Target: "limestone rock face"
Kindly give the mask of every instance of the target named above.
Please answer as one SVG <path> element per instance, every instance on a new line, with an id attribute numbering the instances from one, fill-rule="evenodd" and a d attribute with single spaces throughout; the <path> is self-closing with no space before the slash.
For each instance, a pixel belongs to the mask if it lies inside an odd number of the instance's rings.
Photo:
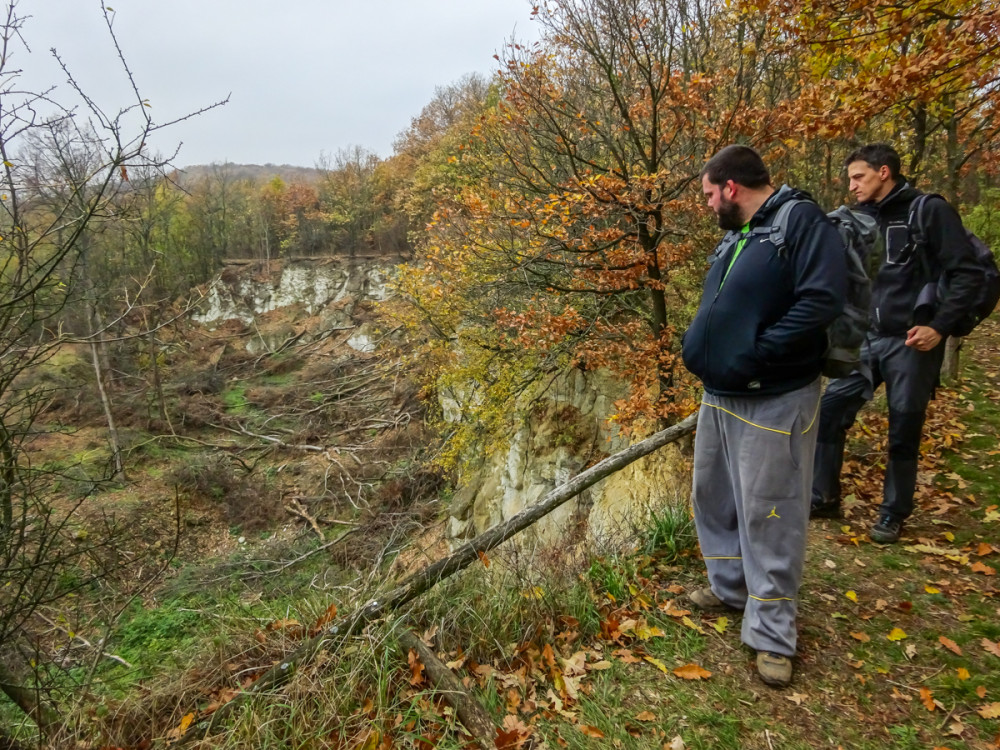
<path id="1" fill-rule="evenodd" d="M 315 336 L 332 330 L 355 328 L 354 314 L 358 302 L 385 300 L 388 295 L 387 283 L 393 268 L 392 264 L 374 261 L 356 262 L 346 258 L 324 258 L 256 264 L 239 270 L 227 269 L 210 285 L 205 299 L 193 317 L 198 322 L 210 326 L 228 320 L 237 319 L 248 325 L 268 314 L 281 309 L 298 308 L 307 316 L 318 316 Z M 267 333 L 248 345 L 252 353 L 274 349 L 296 332 L 290 323 L 286 332 L 272 326 Z M 360 352 L 371 352 L 375 347 L 373 326 L 364 322 L 347 341 L 350 346 Z"/>
<path id="2" fill-rule="evenodd" d="M 606 373 L 590 373 L 574 369 L 561 375 L 543 394 L 537 406 L 512 437 L 507 450 L 481 459 L 467 470 L 451 503 L 448 527 L 451 544 L 458 545 L 541 499 L 544 495 L 605 456 L 625 448 L 629 443 L 606 421 L 613 412 L 613 401 L 625 393 L 622 385 Z M 671 444 L 593 486 L 521 534 L 526 545 L 547 547 L 590 541 L 606 546 L 628 546 L 651 511 L 685 496 L 689 483 L 687 463 L 679 447 Z"/>

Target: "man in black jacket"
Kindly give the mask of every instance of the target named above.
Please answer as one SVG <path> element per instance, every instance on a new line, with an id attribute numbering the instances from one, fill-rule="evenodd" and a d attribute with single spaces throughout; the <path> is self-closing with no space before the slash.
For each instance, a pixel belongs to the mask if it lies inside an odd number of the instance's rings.
<path id="1" fill-rule="evenodd" d="M 870 210 L 878 221 L 883 246 L 877 272 L 872 276 L 872 302 L 869 334 L 861 352 L 862 370 L 830 383 L 823 397 L 815 459 L 811 515 L 815 517 L 838 517 L 840 513 L 840 478 L 846 434 L 858 411 L 884 381 L 889 409 L 888 461 L 879 518 L 868 533 L 873 541 L 892 544 L 900 538 L 902 524 L 912 513 L 921 433 L 927 406 L 937 384 L 944 353 L 944 340 L 975 300 L 981 275 L 958 213 L 943 199 L 929 196 L 925 208 L 924 245 L 917 247 L 909 220 L 911 204 L 920 193 L 900 175 L 901 159 L 892 146 L 871 143 L 852 152 L 845 161 L 850 188 L 861 208 Z M 943 296 L 925 305 L 921 291 L 942 279 Z"/>
<path id="2" fill-rule="evenodd" d="M 705 390 L 696 433 L 693 491 L 694 515 L 710 586 L 689 593 L 692 605 L 710 611 L 743 610 L 742 641 L 756 650 L 759 675 L 770 686 L 784 686 L 790 683 L 797 638 L 795 619 L 804 558 L 821 370 L 826 345 L 825 328 L 843 309 L 846 284 L 845 251 L 838 232 L 819 207 L 803 193 L 784 186 L 775 191 L 760 155 L 745 146 L 727 146 L 707 162 L 702 172 L 702 189 L 722 228 L 730 231 L 716 251 L 706 278 L 701 305 L 683 339 L 683 359 L 689 370 L 702 379 Z M 787 210 L 787 231 L 777 230 L 776 215 Z"/>

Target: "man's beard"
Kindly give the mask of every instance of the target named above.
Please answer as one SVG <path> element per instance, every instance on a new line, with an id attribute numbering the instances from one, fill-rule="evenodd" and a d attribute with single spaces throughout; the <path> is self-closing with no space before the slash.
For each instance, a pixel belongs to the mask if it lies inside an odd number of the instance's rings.
<path id="1" fill-rule="evenodd" d="M 717 216 L 719 227 L 725 230 L 740 230 L 745 223 L 741 215 L 740 206 L 734 202 L 726 199 L 720 196 L 719 207 L 717 211 Z"/>

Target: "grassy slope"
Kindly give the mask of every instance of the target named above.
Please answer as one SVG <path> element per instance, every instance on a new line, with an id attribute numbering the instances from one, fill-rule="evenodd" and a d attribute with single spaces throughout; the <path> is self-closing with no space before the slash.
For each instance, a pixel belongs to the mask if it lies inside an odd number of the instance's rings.
<path id="1" fill-rule="evenodd" d="M 943 392 L 930 413 L 918 508 L 901 545 L 882 547 L 869 543 L 864 533 L 874 514 L 881 485 L 884 409 L 876 402 L 852 435 L 847 467 L 850 498 L 844 522 L 813 522 L 801 607 L 799 656 L 794 686 L 780 692 L 764 687 L 754 675 L 753 656 L 739 642 L 739 618 L 704 617 L 683 610 L 683 592 L 704 583 L 703 567 L 692 547 L 686 510 L 659 518 L 640 549 L 632 555 L 569 559 L 561 550 L 527 563 L 513 554 L 496 555 L 504 565 L 480 566 L 424 597 L 399 622 L 423 631 L 477 699 L 504 725 L 511 746 L 594 748 L 987 748 L 999 746 L 1000 718 L 989 718 L 1000 699 L 1000 614 L 995 571 L 1000 565 L 997 426 L 1000 422 L 1000 328 L 989 320 L 967 346 L 964 384 Z M 143 747 L 145 738 L 165 736 L 189 715 L 208 712 L 298 645 L 302 629 L 322 616 L 331 600 L 347 611 L 393 577 L 385 571 L 361 581 L 346 581 L 323 553 L 276 572 L 267 564 L 259 575 L 236 554 L 228 560 L 195 560 L 124 620 L 112 646 L 133 664 L 132 671 L 107 661 L 85 721 L 93 722 L 96 746 Z M 287 685 L 250 703 L 225 731 L 193 746 L 203 748 L 313 748 L 466 747 L 467 739 L 417 664 L 399 651 L 390 630 L 373 628 L 335 658 L 322 658 Z M 348 550 L 364 546 L 361 534 L 348 540 Z"/>

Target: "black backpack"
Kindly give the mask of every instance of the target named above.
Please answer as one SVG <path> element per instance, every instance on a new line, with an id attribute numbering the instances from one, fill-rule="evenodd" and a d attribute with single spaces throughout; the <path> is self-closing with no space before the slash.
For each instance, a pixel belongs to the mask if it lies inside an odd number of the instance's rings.
<path id="1" fill-rule="evenodd" d="M 878 240 L 878 227 L 875 217 L 841 206 L 827 214 L 836 227 L 843 242 L 847 264 L 848 280 L 844 310 L 827 328 L 828 345 L 821 374 L 831 378 L 844 378 L 855 370 L 862 369 L 860 350 L 868 330 L 871 299 L 871 286 L 867 271 L 868 261 Z M 801 203 L 804 199 L 793 199 L 782 204 L 776 213 L 770 239 L 782 250 L 789 215 L 794 205 Z"/>
<path id="2" fill-rule="evenodd" d="M 949 333 L 956 337 L 967 336 L 984 319 L 992 313 L 1000 300 L 1000 273 L 994 255 L 988 246 L 977 236 L 969 230 L 965 229 L 966 235 L 974 250 L 975 259 L 982 273 L 982 278 L 976 300 L 963 317 Z M 925 203 L 932 197 L 945 200 L 942 196 L 935 194 L 922 194 L 913 200 L 909 211 L 908 224 L 915 247 L 926 267 L 926 254 L 922 251 L 926 244 L 926 233 L 924 229 Z M 927 283 L 921 292 L 917 304 L 918 308 L 923 304 L 935 305 L 946 292 L 944 278 Z"/>

